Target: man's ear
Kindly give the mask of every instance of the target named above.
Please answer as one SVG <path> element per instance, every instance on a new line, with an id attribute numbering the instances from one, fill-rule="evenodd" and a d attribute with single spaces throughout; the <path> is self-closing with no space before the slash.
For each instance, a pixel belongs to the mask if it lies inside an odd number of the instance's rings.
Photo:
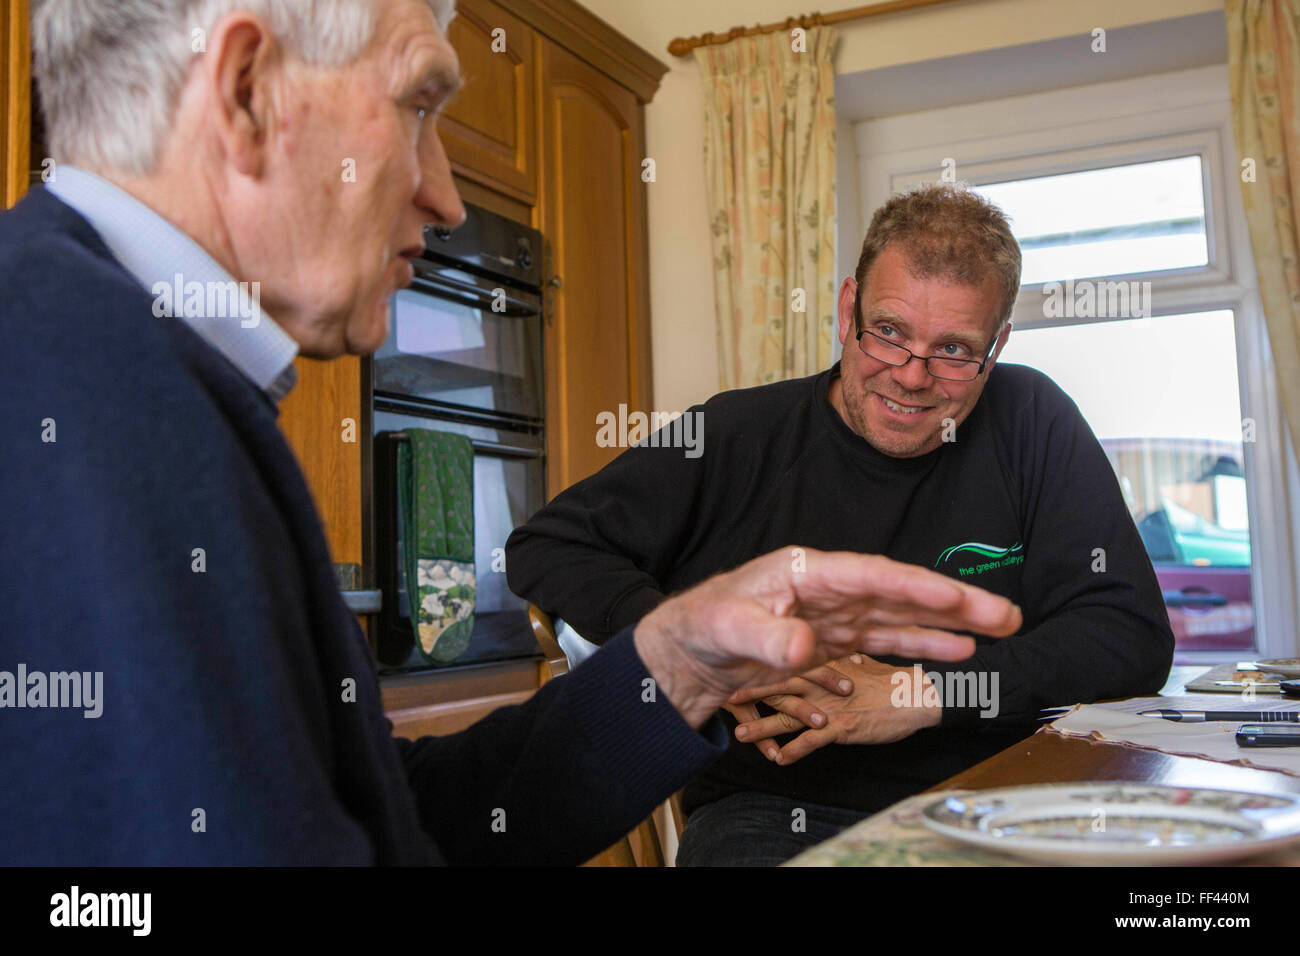
<path id="1" fill-rule="evenodd" d="M 987 368 L 986 373 L 991 370 L 999 358 L 1009 338 L 1012 328 L 1012 323 L 1008 322 L 999 335 Z"/>
<path id="2" fill-rule="evenodd" d="M 272 89 L 279 61 L 274 37 L 265 21 L 247 12 L 236 12 L 220 21 L 211 33 L 204 64 L 211 91 L 209 103 L 215 114 L 207 121 L 221 142 L 225 154 L 240 173 L 252 177 L 260 176 L 264 167 L 275 113 Z"/>
<path id="3" fill-rule="evenodd" d="M 840 288 L 837 301 L 838 329 L 839 342 L 844 346 L 847 336 L 855 327 L 855 301 L 857 294 L 857 281 L 851 276 L 845 278 Z"/>

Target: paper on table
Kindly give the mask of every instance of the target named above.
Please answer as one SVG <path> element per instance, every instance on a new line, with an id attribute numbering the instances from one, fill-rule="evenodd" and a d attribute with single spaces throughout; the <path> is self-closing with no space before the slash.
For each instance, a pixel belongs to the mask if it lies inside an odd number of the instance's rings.
<path id="1" fill-rule="evenodd" d="M 1136 711 L 1163 707 L 1177 709 L 1205 709 L 1204 698 L 1144 698 L 1105 705 L 1078 705 L 1049 725 L 1048 731 L 1070 736 L 1081 736 L 1179 755 L 1197 757 L 1262 769 L 1272 769 L 1300 776 L 1300 748 L 1241 748 L 1236 744 L 1235 734 L 1238 724 L 1234 722 L 1181 723 L 1154 718 L 1136 716 Z M 1300 710 L 1299 703 L 1248 706 L 1234 700 L 1235 707 L 1219 707 L 1214 709 Z"/>
<path id="2" fill-rule="evenodd" d="M 1265 697 L 1261 694 L 1250 700 L 1237 696 L 1228 696 L 1209 698 L 1203 695 L 1194 696 L 1136 698 L 1094 705 L 1089 705 L 1135 715 L 1144 710 L 1164 709 L 1202 711 L 1209 710 L 1234 711 L 1300 711 L 1300 700 L 1280 699 L 1276 697 Z"/>

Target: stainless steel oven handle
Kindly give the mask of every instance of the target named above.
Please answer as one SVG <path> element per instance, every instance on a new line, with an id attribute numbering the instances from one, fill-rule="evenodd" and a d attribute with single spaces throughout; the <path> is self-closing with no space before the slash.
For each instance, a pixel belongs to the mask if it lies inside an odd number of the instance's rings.
<path id="1" fill-rule="evenodd" d="M 505 310 L 497 313 L 509 316 L 526 316 L 538 314 L 541 310 L 540 298 L 522 297 L 518 291 L 499 284 L 491 285 L 489 280 L 468 276 L 464 279 L 447 275 L 445 271 L 420 267 L 417 263 L 414 289 L 461 300 L 469 300 L 471 304 L 486 311 L 495 311 L 492 306 L 499 302 Z"/>

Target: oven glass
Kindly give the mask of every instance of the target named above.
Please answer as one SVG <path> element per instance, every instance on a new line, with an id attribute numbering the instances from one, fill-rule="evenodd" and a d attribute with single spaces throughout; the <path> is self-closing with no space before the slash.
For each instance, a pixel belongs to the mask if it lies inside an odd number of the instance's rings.
<path id="1" fill-rule="evenodd" d="M 438 297 L 415 287 L 400 291 L 391 299 L 390 332 L 387 341 L 374 355 L 375 390 L 409 396 L 453 406 L 533 419 L 542 418 L 542 352 L 540 315 L 506 314 Z"/>

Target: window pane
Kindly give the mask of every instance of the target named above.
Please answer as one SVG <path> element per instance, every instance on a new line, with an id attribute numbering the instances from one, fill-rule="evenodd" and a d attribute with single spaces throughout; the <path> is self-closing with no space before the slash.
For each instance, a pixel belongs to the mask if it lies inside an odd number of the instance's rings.
<path id="1" fill-rule="evenodd" d="M 1179 158 L 978 186 L 973 189 L 998 205 L 1008 216 L 1023 253 L 1022 285 L 1060 280 L 1121 275 L 1208 265 L 1201 159 L 1198 155 Z"/>
<path id="2" fill-rule="evenodd" d="M 1013 331 L 999 361 L 1028 365 L 1044 371 L 1073 398 L 1109 456 L 1127 503 L 1157 572 L 1180 649 L 1247 650 L 1255 647 L 1250 585 L 1250 549 L 1233 315 L 1229 310 L 1194 314 L 1102 322 L 1054 328 Z"/>

